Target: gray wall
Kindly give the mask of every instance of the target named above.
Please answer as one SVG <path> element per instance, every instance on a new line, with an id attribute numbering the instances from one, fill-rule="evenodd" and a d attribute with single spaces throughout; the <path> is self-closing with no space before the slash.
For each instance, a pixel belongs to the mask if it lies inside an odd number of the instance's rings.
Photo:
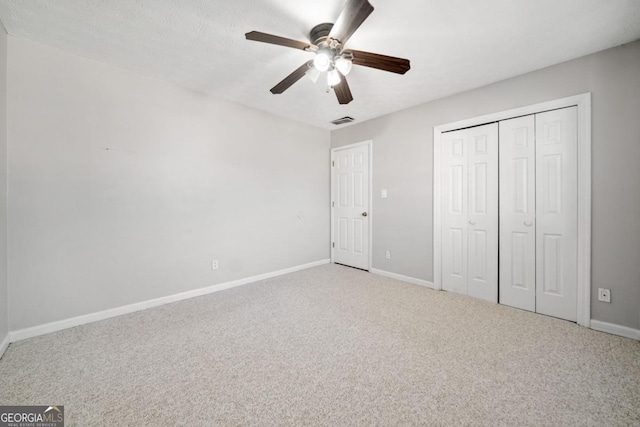
<path id="1" fill-rule="evenodd" d="M 373 139 L 373 268 L 433 281 L 432 195 L 433 185 L 433 126 L 536 103 L 592 91 L 592 180 L 592 318 L 634 328 L 640 328 L 640 41 L 601 52 L 467 92 L 428 103 L 406 110 L 332 132 L 331 141 L 333 147 Z M 597 302 L 597 287 L 612 288 L 612 304 Z M 389 190 L 387 199 L 380 199 L 380 191 L 383 187 Z M 392 251 L 392 259 L 385 260 L 385 250 Z"/>
<path id="2" fill-rule="evenodd" d="M 0 342 L 2 342 L 8 334 L 8 300 L 7 277 L 7 169 L 7 35 L 4 28 L 0 22 Z"/>
<path id="3" fill-rule="evenodd" d="M 25 40 L 8 37 L 9 200 L 9 267 L 10 329 L 15 330 L 329 258 L 329 132 L 190 91 L 159 80 L 131 73 Z M 211 259 L 219 259 L 220 270 L 211 270 Z"/>

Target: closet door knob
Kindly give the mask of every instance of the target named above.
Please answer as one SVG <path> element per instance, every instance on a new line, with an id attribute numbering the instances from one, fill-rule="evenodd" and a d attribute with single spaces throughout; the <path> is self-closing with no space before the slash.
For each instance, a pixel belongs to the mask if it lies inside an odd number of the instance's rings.
<path id="1" fill-rule="evenodd" d="M 470 219 L 469 224 L 474 225 L 477 223 L 475 222 L 477 221 L 471 220 Z"/>
<path id="2" fill-rule="evenodd" d="M 524 221 L 524 225 L 528 227 L 532 225 L 532 222 L 530 221 Z"/>

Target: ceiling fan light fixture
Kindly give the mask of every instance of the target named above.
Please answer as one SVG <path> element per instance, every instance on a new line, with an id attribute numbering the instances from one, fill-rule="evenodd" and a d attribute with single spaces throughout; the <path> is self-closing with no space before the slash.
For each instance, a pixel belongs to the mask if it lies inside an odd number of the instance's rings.
<path id="1" fill-rule="evenodd" d="M 363 51 L 349 49 L 345 50 L 344 46 L 355 32 L 375 9 L 367 0 L 344 0 L 346 4 L 333 24 L 325 22 L 314 26 L 309 33 L 309 41 L 300 41 L 257 31 L 251 31 L 245 34 L 245 38 L 249 40 L 292 48 L 315 54 L 314 59 L 306 62 L 300 66 L 269 90 L 274 95 L 281 94 L 297 82 L 306 74 L 312 81 L 316 81 L 320 73 L 327 72 L 327 92 L 334 92 L 340 105 L 345 105 L 354 100 L 345 76 L 350 72 L 353 65 L 373 68 L 398 74 L 405 74 L 410 68 L 410 60 Z"/>
<path id="2" fill-rule="evenodd" d="M 341 82 L 341 78 L 340 75 L 336 69 L 332 69 L 334 70 L 329 71 L 327 75 L 327 82 L 330 87 L 336 86 L 337 85 Z"/>
<path id="3" fill-rule="evenodd" d="M 351 70 L 353 65 L 352 61 L 341 56 L 335 60 L 335 66 L 338 71 L 344 76 L 348 75 Z"/>
<path id="4" fill-rule="evenodd" d="M 313 64 L 316 69 L 321 72 L 327 71 L 331 65 L 331 56 L 327 52 L 323 51 L 319 51 L 316 55 L 314 59 Z"/>

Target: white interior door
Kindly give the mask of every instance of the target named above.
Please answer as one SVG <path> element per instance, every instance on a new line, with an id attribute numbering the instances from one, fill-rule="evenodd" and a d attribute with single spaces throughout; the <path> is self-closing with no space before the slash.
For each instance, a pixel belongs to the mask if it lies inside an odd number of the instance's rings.
<path id="1" fill-rule="evenodd" d="M 442 264 L 442 286 L 444 290 L 466 294 L 468 289 L 467 260 L 467 249 L 468 245 L 467 238 L 468 205 L 467 151 L 467 134 L 465 130 L 443 133 L 442 142 L 443 146 L 442 165 Z"/>
<path id="2" fill-rule="evenodd" d="M 577 107 L 570 107 L 536 114 L 536 267 L 536 312 L 573 321 L 577 319 L 576 293 L 577 289 L 577 196 Z"/>
<path id="3" fill-rule="evenodd" d="M 442 214 L 443 225 L 442 236 L 442 279 L 443 289 L 466 294 L 497 303 L 498 263 L 498 127 L 496 123 L 486 125 L 450 132 L 443 136 L 444 155 L 442 173 L 443 193 Z"/>
<path id="4" fill-rule="evenodd" d="M 369 270 L 369 246 L 370 242 L 369 227 L 369 144 L 364 144 L 354 147 L 335 151 L 332 168 L 334 188 L 333 195 L 334 217 L 333 256 L 334 262 L 362 269 Z"/>
<path id="5" fill-rule="evenodd" d="M 500 271 L 499 275 L 500 303 L 534 312 L 536 308 L 535 253 L 536 244 L 535 201 L 535 115 L 521 117 L 499 122 L 500 216 L 499 223 L 500 231 Z"/>
<path id="6" fill-rule="evenodd" d="M 588 327 L 590 318 L 590 217 L 591 194 L 590 189 L 591 157 L 589 93 L 434 127 L 434 284 L 436 288 L 482 297 L 498 294 L 500 303 L 572 321 Z M 485 210 L 481 201 L 487 200 L 486 218 L 490 216 L 492 188 L 499 192 L 496 220 L 499 224 L 499 249 L 493 250 L 491 220 L 485 228 L 482 221 Z M 498 161 L 494 163 L 491 156 L 491 136 L 487 138 L 488 153 L 479 153 L 473 144 L 483 147 L 482 134 L 488 125 L 476 125 L 489 122 L 498 123 Z M 491 268 L 499 269 L 499 276 L 495 286 L 499 286 L 499 293 L 481 290 L 491 288 Z M 483 169 L 485 165 L 499 171 L 499 182 Z M 490 260 L 497 253 L 498 261 Z"/>
<path id="7" fill-rule="evenodd" d="M 486 125 L 468 129 L 469 157 L 469 203 L 468 274 L 469 278 L 468 295 L 494 302 L 498 302 L 498 126 L 496 122 Z"/>

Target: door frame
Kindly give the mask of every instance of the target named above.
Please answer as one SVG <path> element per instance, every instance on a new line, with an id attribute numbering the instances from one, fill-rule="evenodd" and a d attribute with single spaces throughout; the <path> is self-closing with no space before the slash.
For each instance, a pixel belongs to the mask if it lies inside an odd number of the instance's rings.
<path id="1" fill-rule="evenodd" d="M 373 221 L 372 202 L 373 198 L 372 177 L 372 166 L 373 162 L 372 143 L 372 139 L 360 142 L 337 147 L 331 149 L 330 170 L 331 168 L 330 179 L 330 243 L 331 263 L 334 263 L 334 213 L 335 215 L 334 199 L 335 167 L 334 169 L 335 153 L 347 149 L 356 148 L 362 146 L 367 146 L 369 161 L 367 166 L 369 170 L 368 189 L 369 187 L 369 197 L 367 209 L 369 222 L 368 229 L 368 240 L 369 244 L 367 260 L 367 271 L 370 271 L 372 267 L 372 252 L 373 242 L 372 227 Z"/>
<path id="2" fill-rule="evenodd" d="M 591 92 L 582 94 L 535 104 L 454 122 L 437 126 L 433 128 L 434 166 L 433 232 L 434 252 L 434 289 L 442 290 L 442 277 L 441 264 L 442 260 L 441 247 L 442 242 L 441 231 L 441 178 L 442 133 L 446 132 L 543 112 L 558 109 L 577 106 L 578 124 L 577 134 L 578 138 L 578 194 L 577 243 L 578 247 L 577 258 L 578 262 L 577 281 L 577 324 L 590 328 L 591 283 Z"/>

